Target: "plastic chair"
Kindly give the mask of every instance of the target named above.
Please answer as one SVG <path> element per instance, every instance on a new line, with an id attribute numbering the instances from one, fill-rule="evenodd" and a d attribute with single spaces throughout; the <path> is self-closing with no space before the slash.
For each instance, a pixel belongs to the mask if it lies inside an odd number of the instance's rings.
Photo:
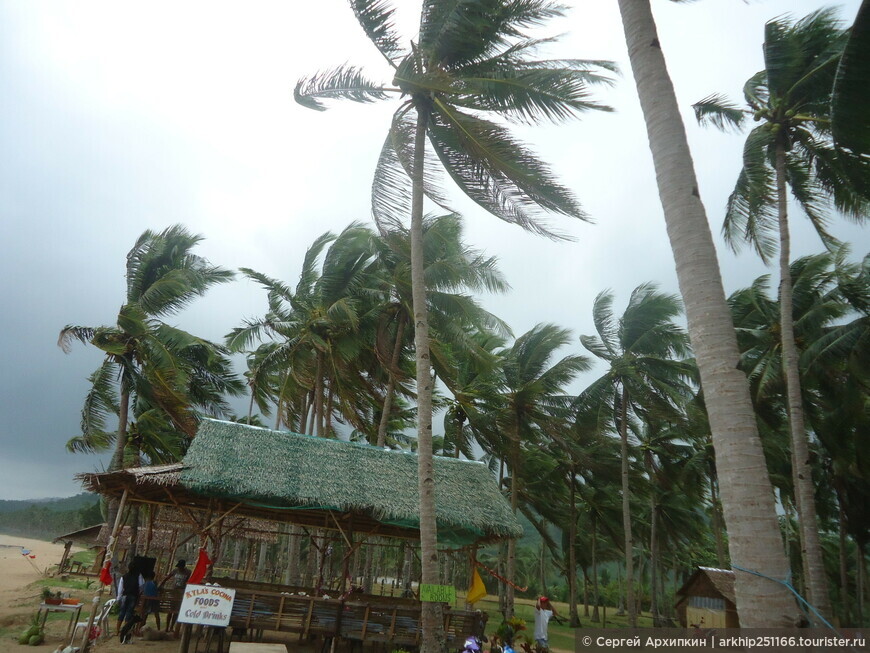
<path id="1" fill-rule="evenodd" d="M 109 614 L 116 601 L 114 597 L 104 603 L 99 613 L 94 620 L 93 625 L 100 628 L 101 636 L 105 637 L 109 631 Z M 88 621 L 77 622 L 71 641 L 75 641 L 79 634 L 80 629 L 85 630 L 88 626 Z"/>

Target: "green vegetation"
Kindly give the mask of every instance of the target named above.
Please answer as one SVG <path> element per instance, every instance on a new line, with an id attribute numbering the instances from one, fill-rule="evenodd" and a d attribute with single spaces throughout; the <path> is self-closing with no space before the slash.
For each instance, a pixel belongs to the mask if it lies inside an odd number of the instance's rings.
<path id="1" fill-rule="evenodd" d="M 263 317 L 244 321 L 217 346 L 161 321 L 233 274 L 191 253 L 200 238 L 179 227 L 143 234 L 128 255 L 126 301 L 112 327 L 65 327 L 60 341 L 81 340 L 106 353 L 83 407 L 82 434 L 67 445 L 79 451 L 115 450 L 112 467 L 177 460 L 183 455 L 200 415 L 225 414 L 225 400 L 244 386 L 229 371 L 230 352 L 247 356 L 248 423 L 270 417 L 277 429 L 418 451 L 424 485 L 429 454 L 480 459 L 535 537 L 477 551 L 479 561 L 519 584 L 483 602 L 496 630 L 503 615 L 528 619 L 535 594 L 549 594 L 572 626 L 603 623 L 616 626 L 670 623 L 675 591 L 697 565 L 738 566 L 792 581 L 845 626 L 868 624 L 867 548 L 870 543 L 870 416 L 870 255 L 858 260 L 824 233 L 823 203 L 856 219 L 866 217 L 870 170 L 866 151 L 844 153 L 829 137 L 831 91 L 847 34 L 825 10 L 799 22 L 770 21 L 765 42 L 765 68 L 746 84 L 748 110 L 726 106 L 716 98 L 700 103 L 702 117 L 736 124 L 746 112 L 764 123 L 751 133 L 725 222 L 729 240 L 747 239 L 762 255 L 781 252 L 779 291 L 766 276 L 726 298 L 676 103 L 661 54 L 648 1 L 619 0 L 673 244 L 682 298 L 659 292 L 654 282 L 640 283 L 619 312 L 620 297 L 604 290 L 589 308 L 596 333 L 579 340 L 602 367 L 598 378 L 578 391 L 572 384 L 593 358 L 564 353 L 579 335 L 560 325 L 537 324 L 521 335 L 483 308 L 476 294 L 509 288 L 496 259 L 466 243 L 459 215 L 423 216 L 423 195 L 444 206 L 436 174 L 442 167 L 470 198 L 502 219 L 551 236 L 537 216 L 539 208 L 583 218 L 570 190 L 557 185 L 546 167 L 489 114 L 533 123 L 599 107 L 586 101 L 587 84 L 604 81 L 601 62 L 530 60 L 538 41 L 525 33 L 562 10 L 543 1 L 424 2 L 420 38 L 409 50 L 393 31 L 392 10 L 386 0 L 353 0 L 356 18 L 395 72 L 390 87 L 369 82 L 355 66 L 343 66 L 298 82 L 296 100 L 316 110 L 328 99 L 381 100 L 396 92 L 401 99 L 378 163 L 372 200 L 377 229 L 354 221 L 338 234 L 324 233 L 309 246 L 293 285 L 245 267 L 240 271 L 265 289 Z M 419 503 L 423 553 L 417 557 L 404 545 L 367 552 L 362 576 L 396 578 L 393 590 L 443 577 L 460 589 L 469 586 L 467 556 L 436 555 L 429 501 Z M 792 595 L 755 575 L 738 585 L 737 605 L 744 626 L 788 624 L 797 611 Z M 826 253 L 789 260 L 786 186 L 822 234 Z M 317 554 L 311 541 L 299 537 L 261 551 L 284 557 L 290 582 L 315 583 Z M 16 521 L 32 529 L 48 508 L 29 505 Z M 551 625 L 556 647 L 573 648 L 569 627 Z M 432 409 L 444 409 L 443 437 L 432 437 Z M 438 155 L 437 166 L 426 162 L 427 147 Z M 848 143 L 864 141 L 850 125 Z"/>
<path id="2" fill-rule="evenodd" d="M 56 499 L 41 501 L 5 501 L 4 509 L 0 514 L 0 532 L 8 534 L 39 539 L 51 539 L 65 533 L 103 522 L 99 501 L 93 494 L 83 493 L 67 499 Z"/>

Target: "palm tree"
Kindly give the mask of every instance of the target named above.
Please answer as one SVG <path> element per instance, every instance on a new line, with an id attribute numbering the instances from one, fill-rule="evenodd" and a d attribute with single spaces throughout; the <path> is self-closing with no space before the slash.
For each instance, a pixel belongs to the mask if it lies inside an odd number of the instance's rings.
<path id="1" fill-rule="evenodd" d="M 628 612 L 631 626 L 636 626 L 636 607 L 634 599 L 633 548 L 629 474 L 629 422 L 633 416 L 648 420 L 650 415 L 681 421 L 680 406 L 691 393 L 687 382 L 693 375 L 693 367 L 680 359 L 688 355 L 688 340 L 685 333 L 672 322 L 681 313 L 681 304 L 676 296 L 659 293 L 653 284 L 644 284 L 635 289 L 622 316 L 617 318 L 612 311 L 613 295 L 609 292 L 600 293 L 593 304 L 593 319 L 598 336 L 581 336 L 581 342 L 586 349 L 608 364 L 608 371 L 584 392 L 584 403 L 605 407 L 604 413 L 612 411 L 612 422 L 618 429 L 621 445 L 623 519 Z"/>
<path id="2" fill-rule="evenodd" d="M 127 255 L 126 274 L 127 294 L 114 325 L 95 327 L 68 325 L 61 330 L 58 344 L 67 353 L 73 340 L 93 345 L 105 353 L 104 363 L 89 377 L 91 384 L 82 412 L 82 435 L 69 440 L 68 449 L 75 451 L 101 451 L 115 444 L 109 467 L 111 471 L 125 467 L 125 452 L 129 444 L 128 431 L 132 422 L 135 426 L 135 460 L 142 449 L 154 460 L 178 458 L 183 452 L 183 438 L 194 437 L 198 411 L 221 415 L 228 409 L 222 395 L 238 395 L 243 387 L 231 372 L 225 349 L 163 322 L 162 318 L 172 316 L 214 285 L 232 280 L 233 273 L 213 265 L 191 251 L 203 238 L 190 233 L 181 225 L 174 225 L 161 232 L 145 231 Z M 117 431 L 109 432 L 105 421 L 118 416 Z"/>
<path id="3" fill-rule="evenodd" d="M 589 359 L 583 356 L 569 355 L 551 363 L 556 351 L 569 342 L 570 332 L 551 324 L 540 324 L 518 338 L 510 348 L 503 352 L 500 369 L 502 390 L 501 405 L 496 421 L 502 436 L 506 441 L 507 457 L 510 474 L 510 487 L 511 507 L 515 514 L 518 510 L 521 486 L 522 445 L 530 446 L 558 435 L 559 430 L 554 427 L 559 423 L 560 413 L 566 412 L 573 399 L 565 394 L 567 385 L 580 373 L 589 369 Z M 509 540 L 507 552 L 507 578 L 513 577 L 516 540 Z M 509 585 L 506 594 L 506 619 L 513 614 L 513 587 Z"/>
<path id="4" fill-rule="evenodd" d="M 303 105 L 322 111 L 324 99 L 344 98 L 362 102 L 378 101 L 396 92 L 406 98 L 396 112 L 379 160 L 373 187 L 373 212 L 378 223 L 411 217 L 412 273 L 417 383 L 422 582 L 437 583 L 437 558 L 434 519 L 431 414 L 432 379 L 430 372 L 422 238 L 423 194 L 443 206 L 443 194 L 433 178 L 434 166 L 424 166 L 427 140 L 452 179 L 469 197 L 495 216 L 538 233 L 556 236 L 534 212 L 539 208 L 578 218 L 585 217 L 572 194 L 554 180 L 548 168 L 501 125 L 483 117 L 487 112 L 530 123 L 545 119 L 561 121 L 588 109 L 604 109 L 588 99 L 588 84 L 608 81 L 597 72 L 610 66 L 601 62 L 535 60 L 529 57 L 541 40 L 527 38 L 523 31 L 561 13 L 561 7 L 545 0 L 424 0 L 417 42 L 405 49 L 394 29 L 393 9 L 386 0 L 351 0 L 351 5 L 364 31 L 395 72 L 392 88 L 368 80 L 357 67 L 346 65 L 298 81 L 294 96 Z M 428 653 L 444 646 L 437 606 L 426 604 L 423 617 L 423 652 Z"/>
<path id="5" fill-rule="evenodd" d="M 618 0 L 628 52 L 647 129 L 665 221 L 675 260 L 678 281 L 686 312 L 689 335 L 706 395 L 706 403 L 716 456 L 723 509 L 727 528 L 732 565 L 762 574 L 738 573 L 735 590 L 738 613 L 743 627 L 791 626 L 799 616 L 789 589 L 762 577 L 786 578 L 789 568 L 782 547 L 776 507 L 745 377 L 737 368 L 739 352 L 720 274 L 716 252 L 699 191 L 687 139 L 651 9 L 650 0 Z"/>
<path id="6" fill-rule="evenodd" d="M 328 436 L 336 401 L 342 406 L 342 415 L 355 426 L 360 426 L 363 420 L 354 408 L 365 384 L 365 366 L 361 364 L 369 337 L 360 334 L 373 330 L 377 314 L 377 281 L 370 273 L 375 254 L 371 246 L 371 230 L 353 222 L 338 235 L 327 233 L 316 239 L 306 253 L 298 283 L 294 290 L 282 282 L 247 268 L 241 269 L 244 274 L 262 285 L 268 292 L 269 310 L 263 318 L 247 321 L 227 335 L 227 346 L 236 351 L 247 349 L 254 341 L 270 336 L 278 338 L 278 346 L 262 350 L 253 365 L 258 375 L 270 374 L 277 383 L 278 425 L 283 421 L 318 436 Z"/>
<path id="7" fill-rule="evenodd" d="M 462 242 L 462 220 L 457 214 L 426 216 L 423 221 L 423 238 L 427 307 L 430 325 L 429 347 L 435 372 L 449 385 L 459 358 L 472 363 L 492 358 L 480 345 L 475 335 L 490 330 L 509 335 L 510 331 L 504 322 L 482 308 L 476 300 L 465 293 L 473 291 L 505 292 L 509 287 L 497 265 L 496 257 L 488 257 Z M 397 223 L 383 228 L 380 235 L 371 235 L 376 256 L 373 273 L 382 276 L 386 298 L 381 310 L 377 355 L 389 375 L 378 433 L 377 444 L 382 447 L 396 383 L 404 374 L 399 368 L 399 356 L 406 344 L 404 339 L 413 318 L 411 271 L 411 241 L 409 231 Z"/>
<path id="8" fill-rule="evenodd" d="M 832 86 L 847 36 L 829 8 L 813 13 L 793 24 L 785 18 L 766 23 L 764 48 L 765 68 L 745 83 L 744 94 L 747 106 L 744 110 L 713 95 L 694 105 L 698 119 L 724 128 L 740 126 L 748 114 L 762 123 L 749 133 L 744 148 L 744 164 L 728 203 L 723 229 L 728 243 L 736 250 L 743 240 L 751 244 L 766 263 L 778 246 L 779 255 L 782 362 L 785 373 L 792 452 L 792 469 L 809 597 L 824 617 L 830 618 L 830 601 L 821 553 L 798 363 L 798 351 L 794 335 L 792 285 L 790 274 L 790 239 L 787 208 L 787 185 L 826 245 L 831 246 L 836 241 L 826 232 L 826 216 L 821 207 L 826 201 L 859 222 L 864 219 L 868 203 L 842 166 L 852 155 L 835 149 L 830 130 Z"/>

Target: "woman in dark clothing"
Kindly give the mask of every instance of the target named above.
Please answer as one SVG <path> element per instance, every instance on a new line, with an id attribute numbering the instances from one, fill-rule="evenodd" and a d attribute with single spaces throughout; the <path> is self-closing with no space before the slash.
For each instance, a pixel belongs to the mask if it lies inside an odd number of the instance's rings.
<path id="1" fill-rule="evenodd" d="M 140 584 L 141 577 L 137 569 L 130 569 L 127 573 L 122 576 L 118 583 L 118 598 L 119 612 L 117 630 L 119 635 L 121 634 L 123 625 L 128 622 L 132 622 L 136 616 L 136 609 L 141 591 Z"/>

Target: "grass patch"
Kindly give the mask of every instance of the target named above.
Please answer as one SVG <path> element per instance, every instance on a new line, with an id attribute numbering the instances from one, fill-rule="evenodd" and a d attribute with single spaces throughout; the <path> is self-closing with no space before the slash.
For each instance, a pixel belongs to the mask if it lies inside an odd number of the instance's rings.
<path id="1" fill-rule="evenodd" d="M 95 563 L 96 557 L 96 551 L 88 549 L 79 551 L 70 556 L 71 561 L 81 562 L 86 567 L 91 567 Z"/>
<path id="2" fill-rule="evenodd" d="M 73 590 L 86 590 L 95 588 L 97 581 L 94 579 L 76 579 L 72 578 L 65 580 L 58 578 L 44 578 L 34 582 L 30 587 L 39 588 L 45 587 L 54 588 L 61 588 Z"/>
<path id="3" fill-rule="evenodd" d="M 551 649 L 574 650 L 576 630 L 567 625 L 569 612 L 567 603 L 554 602 L 557 612 L 565 622 L 564 626 L 553 620 L 549 623 L 548 636 Z M 613 607 L 606 607 L 606 623 L 602 620 L 605 616 L 604 608 L 599 608 L 599 622 L 595 623 L 590 620 L 592 609 L 590 605 L 590 617 L 584 616 L 584 606 L 581 602 L 578 606 L 581 628 L 629 628 L 628 616 L 616 616 L 617 609 Z M 526 622 L 526 629 L 520 633 L 531 644 L 534 640 L 534 599 L 516 598 L 515 603 L 515 615 Z M 475 604 L 475 608 L 487 612 L 489 616 L 486 631 L 487 637 L 495 633 L 502 621 L 498 606 L 497 596 L 490 596 Z M 652 618 L 649 613 L 638 614 L 638 627 L 652 627 Z M 459 606 L 463 605 L 460 599 Z"/>

